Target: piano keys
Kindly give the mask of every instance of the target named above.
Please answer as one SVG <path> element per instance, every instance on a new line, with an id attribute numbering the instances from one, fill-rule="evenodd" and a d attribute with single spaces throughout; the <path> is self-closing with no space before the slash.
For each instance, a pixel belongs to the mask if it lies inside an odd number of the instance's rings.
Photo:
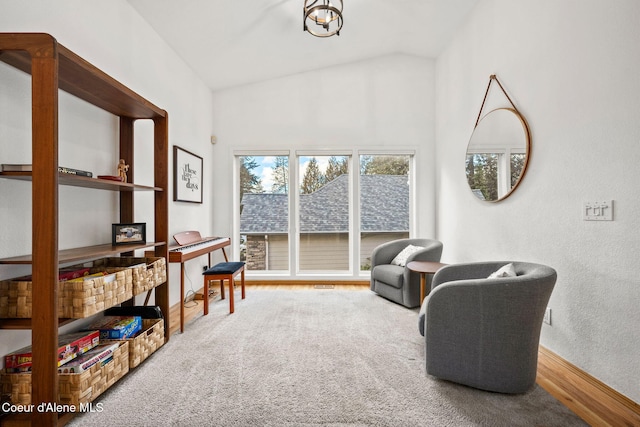
<path id="1" fill-rule="evenodd" d="M 223 249 L 227 246 L 230 246 L 230 238 L 220 237 L 210 237 L 191 242 L 187 244 L 169 247 L 169 262 L 184 262 L 188 260 L 193 259 L 205 254 L 208 254 L 218 249 L 222 250 L 226 261 L 227 259 L 226 253 Z"/>

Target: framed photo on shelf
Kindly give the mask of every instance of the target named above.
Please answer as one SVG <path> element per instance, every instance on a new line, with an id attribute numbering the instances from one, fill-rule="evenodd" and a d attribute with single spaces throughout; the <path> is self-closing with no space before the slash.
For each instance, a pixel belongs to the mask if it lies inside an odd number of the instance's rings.
<path id="1" fill-rule="evenodd" d="M 174 165 L 174 178 L 173 185 L 174 195 L 173 200 L 178 201 L 196 203 L 203 203 L 203 190 L 202 186 L 203 176 L 203 158 L 179 147 L 174 145 L 173 155 Z"/>
<path id="2" fill-rule="evenodd" d="M 129 224 L 112 224 L 112 246 L 120 245 L 133 244 L 146 243 L 146 223 L 133 223 Z"/>

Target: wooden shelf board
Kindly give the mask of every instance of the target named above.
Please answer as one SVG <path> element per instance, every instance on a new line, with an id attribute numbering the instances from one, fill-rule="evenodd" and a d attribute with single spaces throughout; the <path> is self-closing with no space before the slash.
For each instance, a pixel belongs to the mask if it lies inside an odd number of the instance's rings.
<path id="1" fill-rule="evenodd" d="M 9 46 L 23 40 L 30 39 L 34 45 L 42 46 L 41 50 L 48 45 L 55 46 L 58 56 L 58 85 L 60 89 L 101 108 L 115 115 L 129 117 L 136 119 L 152 119 L 167 116 L 166 111 L 156 106 L 97 68 L 60 44 L 52 37 L 46 34 L 30 33 L 0 34 L 0 40 L 4 45 Z M 13 50 L 8 49 L 0 52 L 0 60 L 9 64 L 31 75 L 31 56 L 28 51 L 19 49 Z"/>
<path id="2" fill-rule="evenodd" d="M 80 187 L 117 191 L 163 191 L 162 187 L 154 187 L 95 178 L 62 173 L 58 173 L 59 185 L 75 186 Z M 0 172 L 0 178 L 13 179 L 27 181 L 32 181 L 32 172 Z"/>
<path id="3" fill-rule="evenodd" d="M 131 244 L 114 246 L 110 244 L 107 244 L 76 248 L 67 249 L 59 251 L 59 264 L 71 262 L 84 261 L 100 257 L 109 256 L 113 256 L 118 254 L 151 247 L 163 246 L 167 242 L 147 242 L 142 244 Z M 32 264 L 32 254 L 0 259 L 0 264 Z"/>
<path id="4" fill-rule="evenodd" d="M 21 330 L 23 329 L 28 330 L 32 329 L 32 318 L 0 318 L 0 329 L 10 329 Z M 58 320 L 58 326 L 62 326 L 72 322 L 79 319 L 69 319 L 66 318 Z"/>

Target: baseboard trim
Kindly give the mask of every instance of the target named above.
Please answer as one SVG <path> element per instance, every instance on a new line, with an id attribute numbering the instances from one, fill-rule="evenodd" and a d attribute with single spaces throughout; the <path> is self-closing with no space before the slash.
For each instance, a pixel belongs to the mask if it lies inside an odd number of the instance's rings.
<path id="1" fill-rule="evenodd" d="M 272 279 L 264 280 L 249 280 L 245 278 L 245 285 L 262 286 L 267 286 L 271 287 L 276 286 L 306 286 L 325 285 L 348 286 L 369 286 L 371 282 L 362 280 L 276 280 Z"/>
<path id="2" fill-rule="evenodd" d="M 594 426 L 635 426 L 640 425 L 640 405 L 569 362 L 541 345 L 539 350 L 537 382 L 540 386 L 588 423 Z"/>

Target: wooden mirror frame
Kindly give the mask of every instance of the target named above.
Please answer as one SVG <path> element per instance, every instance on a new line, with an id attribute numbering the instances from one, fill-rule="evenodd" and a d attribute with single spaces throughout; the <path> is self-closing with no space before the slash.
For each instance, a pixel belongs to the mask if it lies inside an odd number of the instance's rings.
<path id="1" fill-rule="evenodd" d="M 465 172 L 467 183 L 475 196 L 481 200 L 493 203 L 501 201 L 509 197 L 521 182 L 526 172 L 530 157 L 531 149 L 531 137 L 528 124 L 524 117 L 517 109 L 495 75 L 491 75 L 490 79 L 475 126 L 467 147 L 465 161 Z M 490 167 L 496 175 L 493 179 L 495 183 L 495 197 L 487 199 L 486 194 L 480 193 L 481 189 L 473 187 L 470 181 L 470 172 L 476 169 L 470 169 L 470 155 L 478 155 L 485 154 L 495 155 L 494 162 Z M 491 84 L 495 80 L 513 108 L 497 108 L 482 116 L 482 111 L 484 107 Z M 518 176 L 513 180 L 511 166 L 514 153 L 524 155 Z M 474 148 L 474 136 L 476 145 L 479 137 L 483 139 L 479 146 Z M 493 137 L 487 138 L 487 131 L 499 141 L 492 141 Z M 516 127 L 515 123 L 519 123 L 523 133 L 520 135 L 520 127 Z M 511 113 L 517 121 L 511 123 Z M 509 114 L 505 119 L 501 119 L 507 111 Z M 481 130 L 486 134 L 478 134 Z M 517 139 L 515 143 L 510 141 Z M 486 142 L 488 138 L 490 142 Z"/>

